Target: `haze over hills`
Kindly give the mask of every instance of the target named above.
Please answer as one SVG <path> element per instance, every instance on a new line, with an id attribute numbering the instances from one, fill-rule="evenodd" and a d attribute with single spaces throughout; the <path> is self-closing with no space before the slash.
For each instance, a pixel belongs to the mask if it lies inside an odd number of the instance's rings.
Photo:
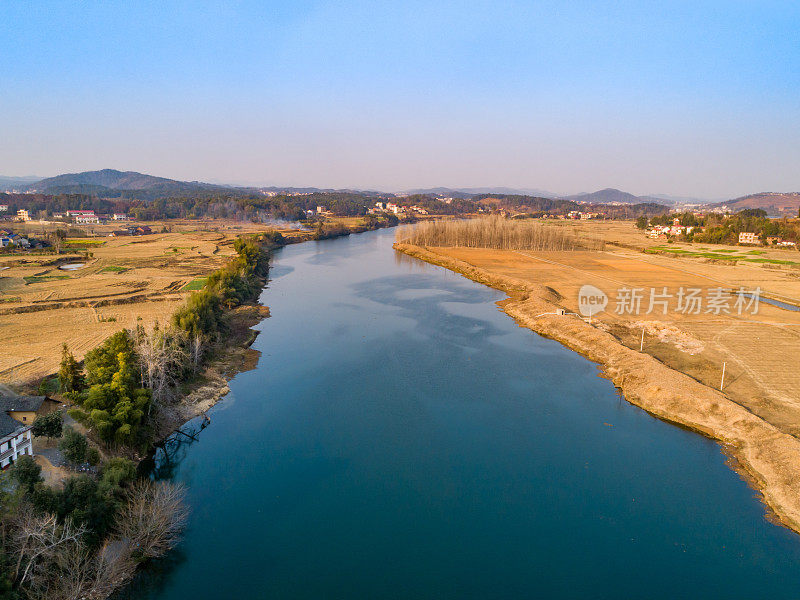
<path id="1" fill-rule="evenodd" d="M 252 186 L 247 187 L 195 181 L 188 182 L 131 171 L 121 171 L 113 169 L 63 174 L 42 179 L 35 176 L 13 177 L 0 175 L 0 192 L 14 190 L 52 194 L 83 194 L 109 198 L 124 197 L 151 200 L 157 198 L 217 194 L 251 194 L 257 191 L 294 194 L 327 193 L 340 193 L 374 195 L 393 195 L 389 193 L 371 190 L 339 189 L 310 187 Z M 763 192 L 724 201 L 718 201 L 654 194 L 638 196 L 615 188 L 607 188 L 589 193 L 562 195 L 545 190 L 532 188 L 511 188 L 499 186 L 493 187 L 453 188 L 447 187 L 420 188 L 407 190 L 399 194 L 425 194 L 467 199 L 494 194 L 501 196 L 523 196 L 564 200 L 593 204 L 619 204 L 628 205 L 655 203 L 667 206 L 678 206 L 682 204 L 706 204 L 713 207 L 726 207 L 733 212 L 747 208 L 762 208 L 772 215 L 796 216 L 800 207 L 800 192 L 783 193 Z"/>
<path id="2" fill-rule="evenodd" d="M 4 176 L 0 176 L 0 192 L 4 189 L 20 189 L 25 187 L 29 184 L 40 180 L 43 178 L 36 176 L 24 176 L 18 177 Z"/>
<path id="3" fill-rule="evenodd" d="M 761 192 L 718 203 L 713 205 L 715 207 L 725 207 L 733 212 L 750 208 L 763 209 L 770 215 L 786 216 L 797 217 L 800 210 L 800 192 L 790 192 L 786 193 L 770 192 Z"/>
<path id="4" fill-rule="evenodd" d="M 118 191 L 148 192 L 152 195 L 164 195 L 219 190 L 228 190 L 232 188 L 199 182 L 186 182 L 129 171 L 125 172 L 112 169 L 104 169 L 98 171 L 64 174 L 30 183 L 22 188 L 27 191 L 33 191 L 52 194 L 65 193 L 76 193 L 103 194 L 113 196 L 120 195 L 108 192 Z"/>
<path id="5" fill-rule="evenodd" d="M 432 194 L 449 197 L 458 198 L 468 198 L 479 195 L 492 194 L 529 196 L 553 198 L 558 198 L 559 195 L 546 190 L 527 188 L 520 189 L 498 186 L 492 187 L 454 188 L 443 187 L 425 188 L 406 190 L 399 193 L 406 194 Z"/>
<path id="6" fill-rule="evenodd" d="M 651 200 L 649 199 L 642 199 L 632 194 L 613 188 L 606 188 L 595 192 L 578 194 L 561 197 L 564 199 L 581 202 L 586 202 L 595 204 L 608 203 L 635 204 Z"/>

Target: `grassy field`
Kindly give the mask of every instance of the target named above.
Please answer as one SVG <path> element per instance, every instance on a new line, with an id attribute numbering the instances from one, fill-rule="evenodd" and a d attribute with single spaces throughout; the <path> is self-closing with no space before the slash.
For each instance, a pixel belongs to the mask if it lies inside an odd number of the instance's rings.
<path id="1" fill-rule="evenodd" d="M 189 291 L 196 291 L 202 289 L 208 279 L 205 277 L 201 277 L 192 280 L 184 286 L 182 287 L 180 291 L 188 292 Z"/>
<path id="2" fill-rule="evenodd" d="M 554 291 L 560 305 L 572 313 L 578 310 L 578 290 L 587 283 L 604 291 L 609 296 L 609 306 L 596 319 L 599 325 L 638 352 L 644 330 L 644 350 L 662 362 L 711 387 L 720 387 L 723 362 L 726 366 L 725 393 L 732 399 L 788 433 L 800 436 L 800 373 L 795 366 L 800 349 L 800 313 L 760 303 L 758 313 L 708 313 L 704 303 L 701 314 L 687 314 L 675 311 L 679 289 L 700 288 L 704 299 L 716 289 L 731 290 L 760 288 L 763 295 L 795 305 L 800 305 L 800 253 L 788 250 L 655 244 L 629 222 L 597 222 L 564 225 L 607 240 L 606 250 L 602 252 L 575 251 L 569 252 L 513 251 L 475 248 L 428 247 L 435 254 L 460 260 L 490 272 L 546 286 Z M 639 288 L 643 297 L 639 314 L 616 313 L 621 288 Z M 665 286 L 672 295 L 666 315 L 658 304 L 648 313 L 651 289 L 660 294 Z M 729 296 L 729 304 L 732 309 L 735 296 Z"/>
<path id="3" fill-rule="evenodd" d="M 13 352 L 0 353 L 0 382 L 14 384 L 33 380 L 57 371 L 62 343 L 66 343 L 79 359 L 104 339 L 121 328 L 166 321 L 192 290 L 200 289 L 209 273 L 223 265 L 233 255 L 232 242 L 238 235 L 268 229 L 259 225 L 221 220 L 149 222 L 154 232 L 167 226 L 171 232 L 138 237 L 108 237 L 108 231 L 99 227 L 92 229 L 98 238 L 68 238 L 65 253 L 58 256 L 50 255 L 16 254 L 0 256 L 0 332 L 7 348 L 13 348 Z M 73 270 L 59 269 L 66 264 L 83 265 Z M 298 232 L 285 230 L 286 237 L 298 236 Z M 32 226 L 32 233 L 42 233 Z"/>

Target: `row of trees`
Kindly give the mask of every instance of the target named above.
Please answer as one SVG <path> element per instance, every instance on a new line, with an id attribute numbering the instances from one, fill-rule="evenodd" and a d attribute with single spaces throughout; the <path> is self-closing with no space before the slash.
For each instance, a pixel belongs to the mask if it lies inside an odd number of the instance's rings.
<path id="1" fill-rule="evenodd" d="M 598 250 L 603 248 L 603 240 L 581 235 L 569 227 L 552 225 L 526 220 L 511 220 L 496 216 L 467 220 L 427 221 L 408 227 L 401 228 L 397 234 L 397 241 L 422 246 L 447 246 L 520 250 L 568 250 L 585 249 Z"/>
<path id="2" fill-rule="evenodd" d="M 71 210 L 93 210 L 99 214 L 109 214 L 115 212 L 124 212 L 139 220 L 157 220 L 173 218 L 197 218 L 204 217 L 241 219 L 251 221 L 259 221 L 267 218 L 294 221 L 305 219 L 305 211 L 321 205 L 339 216 L 358 216 L 366 214 L 367 209 L 382 197 L 376 194 L 331 192 L 321 192 L 305 195 L 287 195 L 265 196 L 253 193 L 232 193 L 215 191 L 204 194 L 150 198 L 120 197 L 116 198 L 98 197 L 90 193 L 40 194 L 0 194 L 0 203 L 9 205 L 9 213 L 24 208 L 33 216 L 46 216 Z"/>
<path id="3" fill-rule="evenodd" d="M 89 427 L 99 440 L 107 444 L 120 445 L 143 450 L 151 443 L 150 419 L 178 395 L 178 386 L 197 372 L 208 348 L 225 329 L 224 311 L 254 298 L 259 293 L 268 270 L 268 248 L 283 242 L 279 233 L 273 232 L 234 241 L 236 257 L 224 267 L 214 272 L 208 277 L 203 289 L 192 294 L 173 315 L 170 324 L 163 328 L 157 323 L 148 331 L 141 325 L 132 330 L 122 330 L 107 338 L 101 345 L 87 353 L 82 367 L 64 345 L 59 373 L 60 390 L 76 405 L 68 412 L 72 417 Z"/>

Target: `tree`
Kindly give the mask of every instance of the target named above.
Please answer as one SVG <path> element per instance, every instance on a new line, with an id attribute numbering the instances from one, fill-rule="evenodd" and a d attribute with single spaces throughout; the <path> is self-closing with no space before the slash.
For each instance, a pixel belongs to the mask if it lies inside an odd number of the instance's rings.
<path id="1" fill-rule="evenodd" d="M 133 352 L 133 342 L 127 330 L 122 330 L 107 338 L 101 345 L 87 353 L 84 361 L 87 374 L 87 381 L 89 385 L 110 383 L 120 368 L 120 363 L 130 363 Z M 132 385 L 133 382 L 124 382 Z"/>
<path id="2" fill-rule="evenodd" d="M 63 429 L 63 438 L 59 444 L 59 448 L 67 459 L 73 463 L 80 463 L 85 460 L 88 447 L 87 441 L 85 437 L 71 427 L 68 426 Z"/>
<path id="3" fill-rule="evenodd" d="M 140 558 L 154 558 L 162 555 L 176 545 L 188 517 L 188 510 L 185 504 L 185 488 L 181 485 L 164 481 L 154 482 L 148 479 L 143 479 L 135 483 L 128 491 L 126 496 L 127 502 L 120 510 L 117 516 L 116 531 L 120 538 L 131 540 Z"/>
<path id="4" fill-rule="evenodd" d="M 24 455 L 19 457 L 11 472 L 12 477 L 24 488 L 31 492 L 36 484 L 41 481 L 41 466 L 34 460 L 32 456 Z"/>
<path id="5" fill-rule="evenodd" d="M 37 515 L 30 509 L 24 509 L 19 512 L 15 520 L 13 547 L 17 558 L 14 573 L 18 586 L 25 586 L 29 596 L 41 598 L 49 597 L 47 591 L 47 583 L 52 575 L 52 560 L 67 548 L 74 548 L 79 542 L 85 530 L 82 526 L 75 527 L 70 519 L 61 524 L 54 514 Z"/>
<path id="6" fill-rule="evenodd" d="M 62 393 L 79 391 L 84 388 L 84 379 L 77 361 L 67 347 L 65 342 L 62 347 L 62 356 L 60 368 L 58 373 L 59 383 L 59 388 Z"/>
<path id="7" fill-rule="evenodd" d="M 647 228 L 648 224 L 648 219 L 644 216 L 639 216 L 636 220 L 636 227 L 643 230 Z"/>
<path id="8" fill-rule="evenodd" d="M 62 434 L 63 423 L 62 420 L 62 415 L 60 411 L 56 411 L 40 416 L 36 418 L 32 426 L 32 434 L 37 437 L 60 438 Z"/>

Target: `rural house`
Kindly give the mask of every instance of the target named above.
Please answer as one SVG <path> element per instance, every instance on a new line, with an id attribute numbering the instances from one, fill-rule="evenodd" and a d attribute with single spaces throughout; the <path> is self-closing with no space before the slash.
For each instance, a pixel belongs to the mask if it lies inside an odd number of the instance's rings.
<path id="1" fill-rule="evenodd" d="M 759 244 L 760 241 L 756 233 L 748 232 L 741 232 L 739 235 L 739 241 L 738 239 L 739 244 Z"/>
<path id="2" fill-rule="evenodd" d="M 0 397 L 0 411 L 6 414 L 15 420 L 25 425 L 31 425 L 36 417 L 48 414 L 58 409 L 60 404 L 56 401 L 46 396 L 8 396 L 4 395 Z"/>

